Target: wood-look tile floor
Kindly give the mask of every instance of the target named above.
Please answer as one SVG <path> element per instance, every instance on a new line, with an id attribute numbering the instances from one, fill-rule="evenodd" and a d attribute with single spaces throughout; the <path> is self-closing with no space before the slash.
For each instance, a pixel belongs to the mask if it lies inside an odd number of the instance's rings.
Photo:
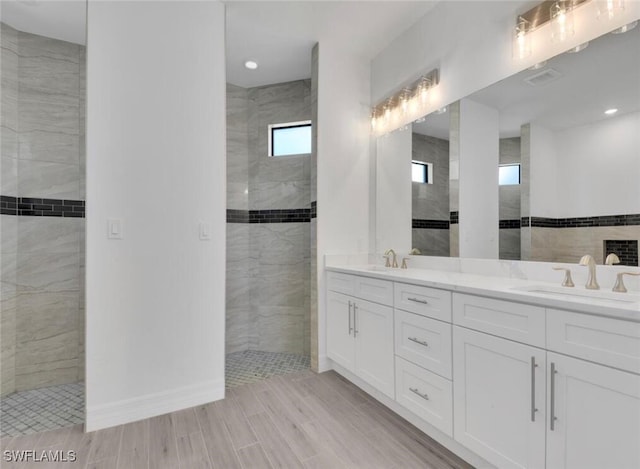
<path id="1" fill-rule="evenodd" d="M 214 468 L 218 469 L 307 468 L 377 468 L 464 469 L 472 467 L 334 372 L 318 374 L 309 371 L 276 377 L 227 390 L 227 397 L 221 401 L 91 433 L 84 433 L 79 426 L 26 436 L 1 439 L 2 468 L 83 468 L 171 469 Z M 40 455 L 42 451 L 73 450 L 76 455 L 76 462 L 43 463 L 10 463 L 5 461 L 6 451 L 34 450 Z"/>

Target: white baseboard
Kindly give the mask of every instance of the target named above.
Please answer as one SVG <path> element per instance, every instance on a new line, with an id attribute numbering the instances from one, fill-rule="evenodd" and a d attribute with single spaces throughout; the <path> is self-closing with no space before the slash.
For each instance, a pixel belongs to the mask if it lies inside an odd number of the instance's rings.
<path id="1" fill-rule="evenodd" d="M 326 356 L 328 355 L 320 355 L 318 359 L 318 372 L 321 373 L 333 369 L 333 362 Z"/>
<path id="2" fill-rule="evenodd" d="M 89 432 L 144 419 L 196 406 L 223 399 L 225 395 L 224 381 L 211 381 L 132 398 L 115 402 L 86 408 L 86 414 L 85 431 Z"/>
<path id="3" fill-rule="evenodd" d="M 353 373 L 332 361 L 332 369 L 366 392 L 394 412 L 399 415 L 439 443 L 478 469 L 496 469 L 495 467 L 438 429 L 406 409 L 395 401 L 371 386 L 358 377 Z"/>

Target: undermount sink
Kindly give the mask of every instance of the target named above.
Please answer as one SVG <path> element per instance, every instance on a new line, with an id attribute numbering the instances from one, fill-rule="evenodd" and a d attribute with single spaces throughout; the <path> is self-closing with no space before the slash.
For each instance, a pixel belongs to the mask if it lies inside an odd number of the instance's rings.
<path id="1" fill-rule="evenodd" d="M 607 291 L 595 290 L 588 290 L 577 287 L 572 288 L 534 285 L 535 286 L 520 287 L 512 288 L 515 290 L 538 294 L 565 297 L 571 297 L 577 299 L 599 300 L 604 301 L 610 301 L 628 304 L 640 302 L 640 295 L 632 293 L 619 293 Z"/>

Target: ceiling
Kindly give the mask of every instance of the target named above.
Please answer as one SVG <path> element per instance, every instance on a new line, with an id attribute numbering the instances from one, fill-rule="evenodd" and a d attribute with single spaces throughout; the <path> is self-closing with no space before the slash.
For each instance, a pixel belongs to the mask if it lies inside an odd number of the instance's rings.
<path id="1" fill-rule="evenodd" d="M 419 18 L 436 5 L 437 1 L 304 1 L 286 2 L 258 1 L 249 2 L 229 0 L 227 4 L 227 81 L 242 87 L 253 87 L 311 77 L 311 50 L 315 43 L 328 39 L 343 45 L 347 49 L 370 60 Z M 254 71 L 245 69 L 243 63 L 249 59 L 257 61 L 260 67 Z"/>
<path id="2" fill-rule="evenodd" d="M 591 42 L 585 50 L 571 54 L 565 53 L 555 57 L 539 70 L 526 70 L 471 95 L 469 99 L 497 109 L 500 113 L 500 137 L 520 136 L 520 125 L 528 123 L 537 123 L 553 131 L 558 131 L 599 121 L 608 118 L 603 111 L 614 107 L 619 110 L 616 116 L 640 111 L 640 26 L 624 34 L 607 34 Z M 435 137 L 448 139 L 449 118 L 429 115 L 423 124 L 414 124 L 414 131 Z M 559 74 L 556 79 L 534 86 L 524 80 L 550 69 Z"/>
<path id="3" fill-rule="evenodd" d="M 327 39 L 336 41 L 355 53 L 371 59 L 419 18 L 435 6 L 437 0 L 425 1 L 254 1 L 226 0 L 226 13 L 227 81 L 246 88 L 307 78 L 311 75 L 311 49 L 317 42 Z M 86 44 L 86 0 L 2 0 L 2 20 L 19 30 L 79 44 Z M 245 69 L 244 62 L 250 58 L 258 62 L 259 68 L 253 71 Z"/>
<path id="4" fill-rule="evenodd" d="M 45 0 L 2 0 L 2 21 L 21 31 L 84 45 L 86 44 L 86 0 L 69 0 L 65 1 Z"/>

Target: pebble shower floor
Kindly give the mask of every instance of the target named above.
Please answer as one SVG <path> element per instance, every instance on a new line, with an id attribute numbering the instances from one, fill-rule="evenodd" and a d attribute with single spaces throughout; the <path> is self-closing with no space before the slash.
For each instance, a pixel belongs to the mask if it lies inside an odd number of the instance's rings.
<path id="1" fill-rule="evenodd" d="M 13 393 L 0 399 L 0 436 L 20 436 L 84 423 L 84 383 L 72 383 Z M 256 351 L 244 351 L 226 355 L 226 384 L 228 388 L 262 380 L 273 376 L 307 370 L 311 367 L 309 357 L 293 354 Z"/>

